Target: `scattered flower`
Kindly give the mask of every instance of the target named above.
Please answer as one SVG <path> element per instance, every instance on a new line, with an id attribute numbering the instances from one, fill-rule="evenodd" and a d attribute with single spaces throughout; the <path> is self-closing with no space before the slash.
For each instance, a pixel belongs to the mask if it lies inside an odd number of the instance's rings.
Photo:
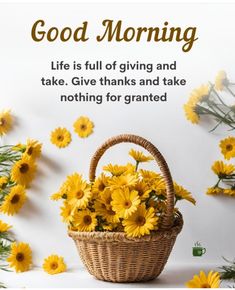
<path id="1" fill-rule="evenodd" d="M 34 160 L 33 159 L 26 156 L 23 156 L 22 159 L 21 159 L 14 164 L 11 170 L 11 179 L 18 184 L 25 186 L 29 185 L 32 181 L 35 175 L 36 169 L 36 165 Z"/>
<path id="2" fill-rule="evenodd" d="M 58 274 L 66 271 L 67 267 L 64 261 L 64 258 L 57 255 L 50 255 L 50 256 L 45 259 L 44 258 L 43 268 L 45 272 L 51 275 Z"/>
<path id="3" fill-rule="evenodd" d="M 11 226 L 6 223 L 4 223 L 4 222 L 0 220 L 0 233 L 3 233 L 8 231 L 11 227 Z"/>
<path id="4" fill-rule="evenodd" d="M 15 214 L 21 209 L 25 202 L 26 198 L 25 188 L 23 186 L 19 185 L 16 185 L 12 187 L 9 193 L 9 194 L 6 195 L 0 207 L 0 212 L 1 212 L 10 216 L 14 215 Z"/>
<path id="5" fill-rule="evenodd" d="M 235 169 L 235 166 L 231 164 L 226 164 L 222 161 L 215 161 L 213 165 L 212 164 L 212 169 L 215 174 L 218 175 L 219 178 L 222 178 L 226 176 L 226 175 L 230 175 L 234 173 Z"/>
<path id="6" fill-rule="evenodd" d="M 219 288 L 220 286 L 220 276 L 218 272 L 210 271 L 207 276 L 204 271 L 200 271 L 199 275 L 194 275 L 193 279 L 189 281 L 185 284 L 187 288 Z"/>
<path id="7" fill-rule="evenodd" d="M 221 153 L 222 153 L 225 159 L 230 160 L 230 159 L 235 157 L 235 137 L 228 137 L 226 138 L 222 140 L 221 139 L 220 145 L 219 145 L 221 149 Z"/>
<path id="8" fill-rule="evenodd" d="M 10 110 L 5 110 L 0 112 L 0 136 L 4 135 L 11 129 L 12 125 L 12 117 L 10 113 Z"/>
<path id="9" fill-rule="evenodd" d="M 41 154 L 42 144 L 35 140 L 29 139 L 28 138 L 24 154 L 25 155 L 31 158 L 35 159 L 39 158 Z"/>
<path id="10" fill-rule="evenodd" d="M 68 146 L 70 144 L 71 140 L 71 135 L 69 131 L 65 128 L 58 127 L 60 128 L 57 128 L 53 131 L 51 133 L 51 137 L 50 139 L 52 144 L 56 145 L 59 148 L 64 148 Z"/>
<path id="11" fill-rule="evenodd" d="M 78 136 L 82 138 L 86 138 L 87 137 L 93 133 L 94 124 L 93 123 L 89 118 L 83 116 L 79 118 L 75 121 L 74 125 L 74 130 L 78 135 Z"/>
<path id="12" fill-rule="evenodd" d="M 10 267 L 15 269 L 16 272 L 24 272 L 29 270 L 32 263 L 32 252 L 30 247 L 28 244 L 20 242 L 21 243 L 18 243 L 14 242 L 11 246 L 11 251 L 9 256 L 7 259 L 8 262 Z"/>

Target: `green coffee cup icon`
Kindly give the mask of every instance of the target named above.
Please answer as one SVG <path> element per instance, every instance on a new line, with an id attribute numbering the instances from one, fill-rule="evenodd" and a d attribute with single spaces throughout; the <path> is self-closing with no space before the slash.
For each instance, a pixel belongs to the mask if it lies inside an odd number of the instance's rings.
<path id="1" fill-rule="evenodd" d="M 198 242 L 196 242 L 193 248 L 193 256 L 199 257 L 205 254 L 206 252 L 206 248 L 202 247 L 200 243 Z"/>

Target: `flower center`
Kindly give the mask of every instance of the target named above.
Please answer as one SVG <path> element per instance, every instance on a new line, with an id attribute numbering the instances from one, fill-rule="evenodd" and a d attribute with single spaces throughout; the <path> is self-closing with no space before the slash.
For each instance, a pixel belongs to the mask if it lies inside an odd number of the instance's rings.
<path id="1" fill-rule="evenodd" d="M 0 118 L 0 126 L 4 126 L 6 122 L 7 121 L 3 118 Z"/>
<path id="2" fill-rule="evenodd" d="M 87 215 L 85 216 L 84 216 L 83 220 L 85 225 L 90 225 L 92 223 L 92 219 L 91 216 Z"/>
<path id="3" fill-rule="evenodd" d="M 29 147 L 27 151 L 28 156 L 29 155 L 32 155 L 33 153 L 33 147 Z"/>
<path id="4" fill-rule="evenodd" d="M 53 262 L 52 264 L 51 262 L 51 269 L 56 270 L 58 267 L 58 263 L 57 262 Z"/>
<path id="5" fill-rule="evenodd" d="M 132 203 L 131 201 L 125 201 L 124 206 L 124 207 L 128 209 L 129 208 L 131 207 Z"/>
<path id="6" fill-rule="evenodd" d="M 58 135 L 57 138 L 58 141 L 63 141 L 64 140 L 64 136 L 62 135 Z"/>
<path id="7" fill-rule="evenodd" d="M 114 214 L 115 216 L 115 212 L 112 210 L 108 210 L 107 212 L 108 214 L 113 216 Z"/>
<path id="8" fill-rule="evenodd" d="M 81 130 L 85 131 L 87 128 L 88 127 L 84 124 L 83 123 L 80 127 Z"/>
<path id="9" fill-rule="evenodd" d="M 140 195 L 141 197 L 144 193 L 143 190 L 138 190 L 139 197 Z"/>
<path id="10" fill-rule="evenodd" d="M 232 151 L 233 150 L 233 146 L 231 144 L 227 144 L 229 145 L 226 145 L 226 150 L 228 151 Z"/>
<path id="11" fill-rule="evenodd" d="M 143 216 L 138 216 L 136 219 L 136 224 L 139 226 L 143 226 L 145 224 L 146 220 Z"/>
<path id="12" fill-rule="evenodd" d="M 81 190 L 77 192 L 76 195 L 77 199 L 81 199 L 84 195 L 84 192 Z"/>
<path id="13" fill-rule="evenodd" d="M 23 174 L 27 173 L 29 169 L 29 165 L 26 163 L 22 163 L 20 167 L 20 172 Z"/>
<path id="14" fill-rule="evenodd" d="M 100 183 L 99 188 L 98 186 L 99 191 L 103 191 L 105 189 L 105 185 L 102 183 Z"/>
<path id="15" fill-rule="evenodd" d="M 11 200 L 11 204 L 17 204 L 18 203 L 20 199 L 20 195 L 19 194 L 15 194 L 12 198 Z"/>
<path id="16" fill-rule="evenodd" d="M 16 259 L 18 262 L 22 262 L 24 259 L 24 254 L 22 253 L 17 253 L 16 258 Z"/>
<path id="17" fill-rule="evenodd" d="M 211 288 L 211 286 L 207 283 L 203 283 L 205 284 L 202 284 L 200 288 Z"/>

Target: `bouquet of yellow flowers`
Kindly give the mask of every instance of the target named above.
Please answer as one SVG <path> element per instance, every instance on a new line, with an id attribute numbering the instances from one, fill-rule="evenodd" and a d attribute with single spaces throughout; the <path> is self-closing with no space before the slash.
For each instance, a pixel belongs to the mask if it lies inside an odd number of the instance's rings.
<path id="1" fill-rule="evenodd" d="M 235 130 L 235 113 L 234 100 L 235 94 L 232 89 L 233 83 L 228 79 L 227 75 L 224 71 L 220 71 L 217 75 L 214 84 L 211 83 L 203 85 L 197 88 L 192 91 L 188 100 L 184 107 L 186 117 L 190 122 L 194 124 L 198 124 L 202 116 L 209 116 L 217 122 L 211 131 L 214 131 L 219 125 L 224 124 L 228 126 L 231 130 Z M 222 92 L 227 92 L 227 99 L 223 100 Z M 231 98 L 231 102 L 228 98 L 229 94 Z"/>
<path id="2" fill-rule="evenodd" d="M 151 231 L 156 231 L 160 228 L 162 217 L 166 208 L 166 185 L 162 175 L 156 172 L 140 169 L 139 166 L 142 162 L 147 162 L 154 159 L 150 156 L 146 156 L 142 152 L 131 149 L 129 155 L 135 160 L 135 164 L 129 163 L 125 165 L 117 165 L 109 164 L 103 167 L 103 171 L 99 177 L 92 183 L 86 182 L 79 173 L 75 173 L 69 176 L 61 186 L 58 192 L 51 196 L 51 200 L 63 200 L 63 205 L 61 208 L 61 214 L 63 221 L 67 223 L 69 228 L 74 231 L 88 232 L 95 231 L 125 232 L 128 237 L 140 237 L 145 235 L 149 235 Z M 175 195 L 175 204 L 180 200 L 185 199 L 194 204 L 196 200 L 192 197 L 191 193 L 176 183 L 174 183 Z"/>
<path id="3" fill-rule="evenodd" d="M 215 175 L 217 175 L 217 180 L 216 184 L 212 187 L 208 188 L 207 193 L 209 195 L 216 195 L 221 194 L 234 197 L 235 195 L 235 168 L 234 164 L 230 163 L 225 163 L 225 162 L 221 160 L 216 160 L 218 161 L 215 161 L 211 168 Z M 235 158 L 235 138 L 231 136 L 228 137 L 220 141 L 220 146 L 221 152 L 226 160 L 231 160 L 229 159 Z M 224 183 L 225 187 L 222 187 L 221 183 Z"/>
<path id="4" fill-rule="evenodd" d="M 41 154 L 41 149 L 42 145 L 37 141 L 29 139 L 26 144 L 8 145 L 0 146 L 0 212 L 5 214 L 12 215 L 18 212 L 23 205 L 26 199 L 26 195 L 25 188 L 30 184 L 33 179 L 35 175 L 36 169 L 36 160 Z"/>

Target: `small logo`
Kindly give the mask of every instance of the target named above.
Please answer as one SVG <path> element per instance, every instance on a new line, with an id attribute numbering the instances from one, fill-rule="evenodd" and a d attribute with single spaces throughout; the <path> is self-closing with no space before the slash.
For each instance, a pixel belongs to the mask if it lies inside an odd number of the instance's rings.
<path id="1" fill-rule="evenodd" d="M 206 253 L 206 248 L 202 247 L 200 242 L 197 241 L 194 245 L 193 249 L 192 247 L 192 252 L 193 256 L 198 257 L 202 256 L 203 255 Z"/>

